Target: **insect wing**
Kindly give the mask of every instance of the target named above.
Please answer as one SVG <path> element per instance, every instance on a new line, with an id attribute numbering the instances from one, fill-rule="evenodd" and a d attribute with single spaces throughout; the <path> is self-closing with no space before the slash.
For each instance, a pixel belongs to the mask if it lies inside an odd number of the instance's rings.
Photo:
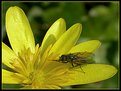
<path id="1" fill-rule="evenodd" d="M 79 60 L 83 63 L 95 63 L 94 59 L 93 61 L 94 55 L 94 54 L 90 52 L 76 52 L 78 53 L 73 53 L 73 55 L 74 55 L 78 57 L 79 57 L 78 60 L 79 62 Z"/>

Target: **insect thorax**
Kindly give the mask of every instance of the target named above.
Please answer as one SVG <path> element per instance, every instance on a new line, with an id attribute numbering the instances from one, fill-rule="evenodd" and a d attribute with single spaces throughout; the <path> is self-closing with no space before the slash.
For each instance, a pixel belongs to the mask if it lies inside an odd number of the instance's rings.
<path id="1" fill-rule="evenodd" d="M 79 59 L 77 58 L 80 58 L 75 55 L 71 54 L 66 54 L 68 55 L 63 55 L 59 58 L 59 62 L 60 61 L 63 63 L 74 62 L 72 61 Z"/>

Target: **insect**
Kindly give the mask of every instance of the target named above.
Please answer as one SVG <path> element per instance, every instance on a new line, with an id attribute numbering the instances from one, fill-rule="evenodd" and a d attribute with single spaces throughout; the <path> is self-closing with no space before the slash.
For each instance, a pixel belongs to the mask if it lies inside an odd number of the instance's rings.
<path id="1" fill-rule="evenodd" d="M 73 53 L 62 55 L 59 57 L 59 60 L 57 60 L 58 62 L 65 63 L 71 63 L 72 64 L 72 68 L 73 67 L 81 66 L 81 65 L 94 63 L 93 59 L 92 61 L 93 54 L 89 52 L 76 52 L 78 53 Z"/>

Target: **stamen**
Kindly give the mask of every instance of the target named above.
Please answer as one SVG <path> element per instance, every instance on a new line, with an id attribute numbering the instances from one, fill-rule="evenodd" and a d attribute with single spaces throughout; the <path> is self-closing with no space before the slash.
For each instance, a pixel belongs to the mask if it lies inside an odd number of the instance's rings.
<path id="1" fill-rule="evenodd" d="M 45 65 L 44 65 L 46 62 L 49 55 L 48 55 L 50 50 L 52 46 L 51 44 L 46 50 L 43 55 L 42 54 L 41 60 L 38 60 L 38 64 L 37 65 L 38 69 L 40 69 L 44 68 Z"/>

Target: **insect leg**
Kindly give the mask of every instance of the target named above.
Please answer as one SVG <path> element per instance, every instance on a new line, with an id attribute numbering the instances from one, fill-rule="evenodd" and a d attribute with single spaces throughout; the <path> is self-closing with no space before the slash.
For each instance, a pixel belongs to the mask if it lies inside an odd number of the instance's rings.
<path id="1" fill-rule="evenodd" d="M 80 67 L 83 73 L 85 73 L 82 68 L 80 64 Z"/>
<path id="2" fill-rule="evenodd" d="M 74 68 L 75 66 L 73 62 L 73 60 L 71 60 L 71 63 Z"/>

